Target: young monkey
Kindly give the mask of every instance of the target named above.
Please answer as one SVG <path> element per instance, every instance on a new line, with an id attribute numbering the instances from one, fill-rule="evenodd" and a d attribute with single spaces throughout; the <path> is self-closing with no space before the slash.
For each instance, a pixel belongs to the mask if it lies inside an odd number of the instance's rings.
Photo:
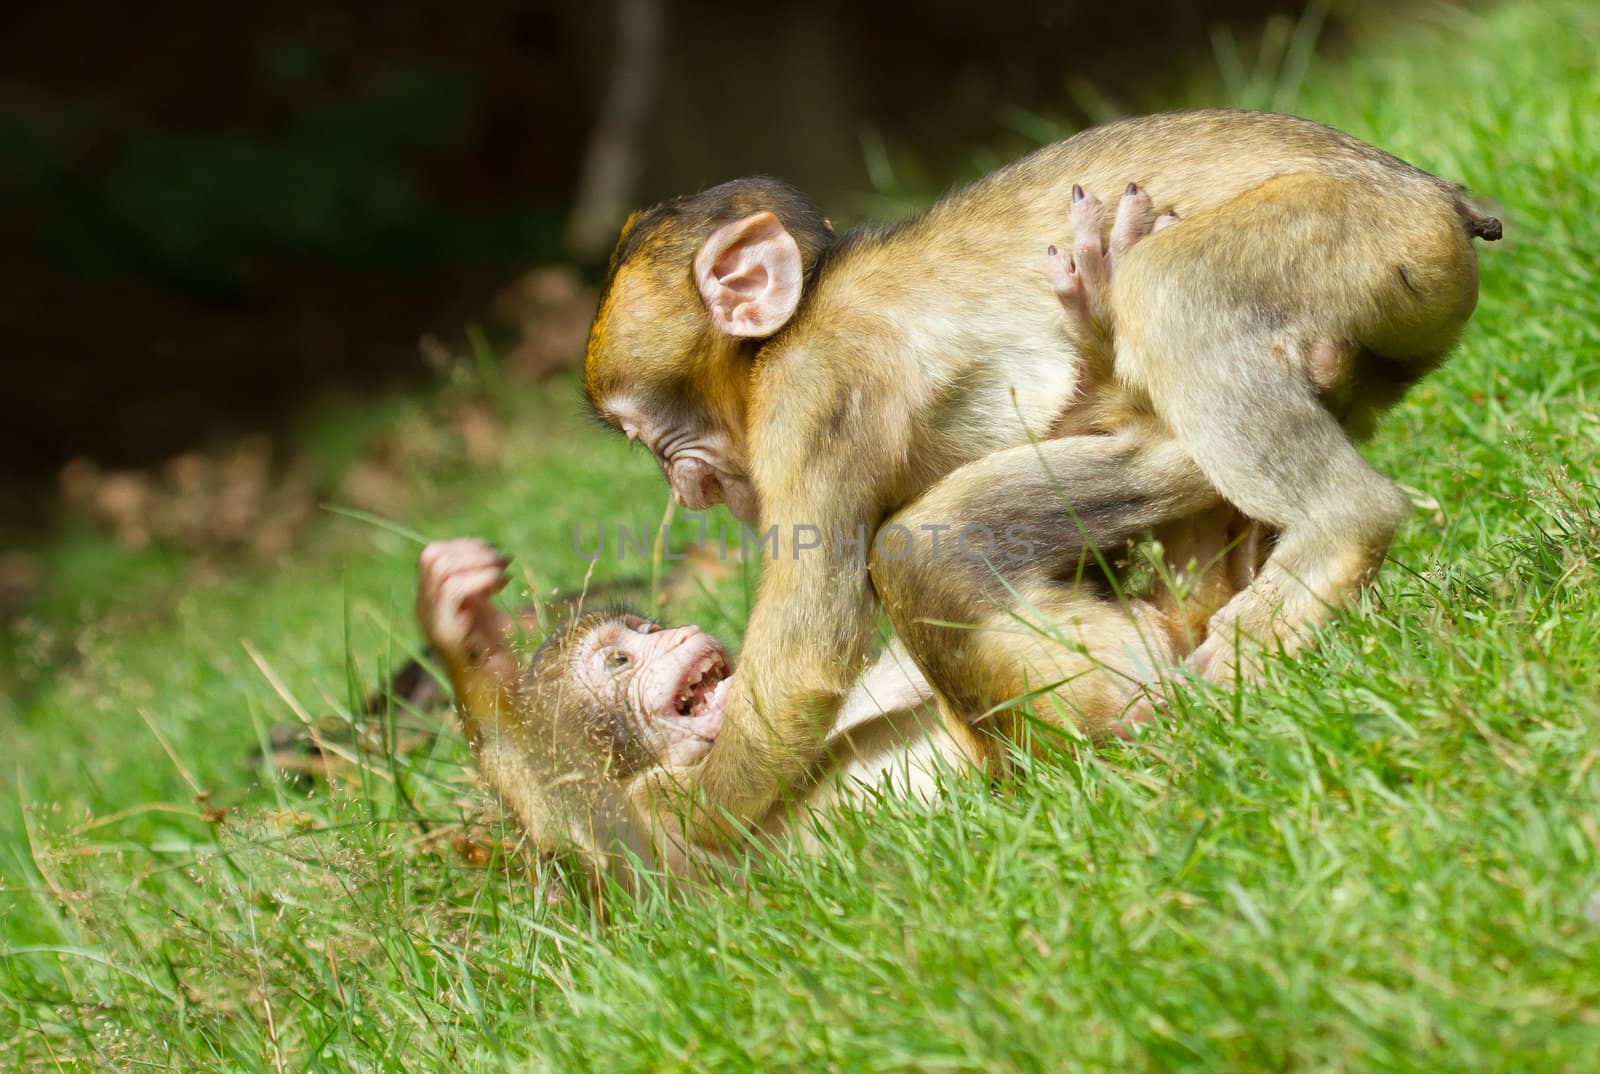
<path id="1" fill-rule="evenodd" d="M 1233 505 L 1277 534 L 1259 572 L 1215 615 L 1188 665 L 1214 683 L 1252 672 L 1267 649 L 1294 650 L 1375 572 L 1406 509 L 1401 491 L 1367 464 L 1353 445 L 1378 414 L 1447 355 L 1477 303 L 1476 238 L 1498 239 L 1501 227 L 1465 201 L 1461 189 L 1342 133 L 1291 116 L 1201 110 L 1118 121 L 1035 152 L 898 225 L 838 235 L 804 195 L 771 179 L 738 180 L 635 214 L 619 237 L 590 336 L 583 381 L 597 415 L 654 452 L 680 503 L 698 509 L 719 501 L 774 534 L 778 547 L 765 565 L 716 747 L 679 782 L 696 793 L 696 839 L 726 838 L 720 817 L 756 818 L 806 768 L 868 655 L 879 608 L 886 612 L 953 720 L 970 722 L 1052 681 L 1065 718 L 1096 734 L 1121 712 L 1120 678 L 1012 626 L 1027 609 L 1090 653 L 1112 654 L 1143 645 L 1142 631 L 1085 594 L 1073 567 L 1084 551 L 1083 528 L 1114 540 Z M 1114 330 L 1114 378 L 1097 381 L 1094 358 L 1063 329 L 1060 302 L 1040 270 L 1039 252 L 1058 237 L 1074 184 L 1107 199 L 1133 181 L 1151 205 L 1182 217 L 1129 252 L 1107 285 Z M 1003 585 L 987 563 L 959 563 L 950 541 L 970 525 L 998 535 L 1018 527 L 1043 535 L 1035 546 L 997 539 L 996 560 L 1025 564 Z M 1097 436 L 1063 435 L 1102 409 L 1101 382 L 1137 417 Z"/>
<path id="2" fill-rule="evenodd" d="M 729 851 L 689 841 L 658 807 L 656 778 L 704 759 L 720 732 L 732 665 L 719 640 L 693 625 L 666 628 L 625 610 L 582 613 L 550 634 L 522 669 L 510 650 L 513 621 L 490 600 L 508 582 L 506 557 L 482 540 L 460 539 L 429 544 L 419 558 L 417 616 L 453 687 L 463 725 L 483 776 L 514 815 L 536 849 L 575 852 L 594 878 L 606 872 L 630 884 L 636 863 L 684 876 L 727 857 Z M 867 803 L 873 790 L 928 800 L 942 775 L 985 769 L 994 750 L 940 717 L 929 682 L 896 642 L 855 682 L 808 773 L 753 826 L 757 834 L 773 839 L 793 832 L 807 850 L 815 846 L 813 820 L 831 811 Z M 1247 583 L 1260 551 L 1232 552 L 1226 542 L 1237 513 L 1224 505 L 1195 520 L 1158 527 L 1172 578 L 1192 574 L 1181 596 L 1168 585 L 1114 595 L 1083 592 L 1080 604 L 1100 622 L 1100 635 L 1139 641 L 1092 657 L 1121 673 L 1122 690 L 1132 693 L 1174 668 L 1203 634 L 1205 618 Z M 1109 363 L 1110 334 L 1104 294 L 1120 258 L 1142 238 L 1178 221 L 1173 212 L 1154 219 L 1145 198 L 1131 185 L 1117 211 L 1108 248 L 1098 247 L 1099 204 L 1078 194 L 1073 221 L 1092 237 L 1075 242 L 1070 252 L 1049 248 L 1049 272 L 1071 332 L 1092 361 Z M 1130 507 L 1125 518 L 1091 514 L 1071 555 L 1109 554 L 1155 520 Z M 1096 415 L 1075 431 L 1100 436 L 1134 419 L 1108 387 L 1101 398 L 1079 409 Z M 992 721 L 1001 736 L 1019 740 L 1018 723 L 1007 714 Z"/>
<path id="3" fill-rule="evenodd" d="M 701 759 L 721 728 L 720 700 L 732 668 L 720 641 L 695 626 L 665 628 L 624 610 L 583 613 L 551 633 L 522 670 L 510 648 L 513 621 L 490 600 L 507 582 L 507 559 L 485 541 L 460 539 L 430 544 L 420 556 L 417 614 L 429 642 L 451 681 L 464 727 L 484 778 L 508 807 L 535 849 L 574 853 L 596 879 L 605 872 L 630 886 L 636 865 L 686 876 L 725 858 L 726 853 L 693 846 L 655 813 L 650 796 L 652 774 Z M 803 847 L 815 847 L 812 817 L 868 802 L 875 791 L 928 800 L 941 774 L 968 770 L 976 761 L 940 724 L 926 683 L 900 650 L 891 647 L 856 685 L 805 784 L 761 819 L 755 831 L 772 839 L 794 832 Z"/>

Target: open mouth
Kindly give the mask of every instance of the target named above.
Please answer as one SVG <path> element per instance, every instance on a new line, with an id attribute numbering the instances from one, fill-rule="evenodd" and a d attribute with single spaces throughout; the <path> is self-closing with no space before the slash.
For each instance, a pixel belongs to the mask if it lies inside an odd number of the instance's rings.
<path id="1" fill-rule="evenodd" d="M 675 670 L 670 694 L 662 690 L 655 705 L 648 709 L 648 731 L 660 759 L 671 765 L 692 765 L 704 758 L 721 731 L 726 698 L 732 681 L 729 661 L 723 648 L 708 634 L 699 631 L 669 656 L 683 660 Z"/>
<path id="2" fill-rule="evenodd" d="M 705 715 L 716 707 L 723 693 L 722 687 L 730 674 L 725 657 L 716 648 L 708 647 L 704 653 L 686 668 L 684 676 L 676 695 L 676 713 L 683 717 L 696 717 Z"/>

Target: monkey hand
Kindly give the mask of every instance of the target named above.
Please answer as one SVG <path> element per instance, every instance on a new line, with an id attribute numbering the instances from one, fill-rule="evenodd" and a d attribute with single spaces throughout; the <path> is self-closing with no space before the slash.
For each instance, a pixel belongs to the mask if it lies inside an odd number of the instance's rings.
<path id="1" fill-rule="evenodd" d="M 508 558 L 487 542 L 469 538 L 430 543 L 419 556 L 417 617 L 429 642 L 455 681 L 468 671 L 485 669 L 497 674 L 512 671 L 514 662 L 507 642 L 513 626 L 509 617 L 492 603 L 491 597 L 508 583 Z"/>
<path id="2" fill-rule="evenodd" d="M 1110 281 L 1119 261 L 1143 238 L 1177 221 L 1176 213 L 1169 212 L 1157 217 L 1149 194 L 1130 182 L 1117 205 L 1108 245 L 1101 240 L 1102 204 L 1098 198 L 1075 185 L 1070 219 L 1073 235 L 1065 249 L 1052 245 L 1047 250 L 1049 278 L 1068 317 L 1068 333 L 1082 352 L 1108 347 L 1112 328 L 1109 289 Z"/>

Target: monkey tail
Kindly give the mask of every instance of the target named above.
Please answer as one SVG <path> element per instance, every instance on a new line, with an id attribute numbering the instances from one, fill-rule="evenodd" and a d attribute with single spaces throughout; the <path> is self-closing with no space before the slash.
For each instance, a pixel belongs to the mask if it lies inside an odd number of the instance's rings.
<path id="1" fill-rule="evenodd" d="M 1500 220 L 1483 212 L 1463 199 L 1458 197 L 1456 201 L 1456 209 L 1464 223 L 1469 236 L 1491 242 L 1500 240 L 1503 235 L 1503 227 Z"/>
<path id="2" fill-rule="evenodd" d="M 444 699 L 446 687 L 438 681 L 421 661 L 413 659 L 408 661 L 396 671 L 387 687 L 371 694 L 366 698 L 364 711 L 368 715 L 381 715 L 392 705 L 405 704 L 420 710 L 430 708 Z M 435 655 L 431 647 L 423 649 L 424 657 L 431 662 Z"/>
<path id="3" fill-rule="evenodd" d="M 1491 242 L 1501 240 L 1503 233 L 1502 222 L 1492 216 L 1468 220 L 1468 227 L 1469 235 Z"/>

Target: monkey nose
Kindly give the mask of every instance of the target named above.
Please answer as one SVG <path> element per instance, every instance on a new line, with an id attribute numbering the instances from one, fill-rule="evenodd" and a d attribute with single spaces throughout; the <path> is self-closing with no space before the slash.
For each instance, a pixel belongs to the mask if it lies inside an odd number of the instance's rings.
<path id="1" fill-rule="evenodd" d="M 715 472 L 698 460 L 690 459 L 678 462 L 671 469 L 669 480 L 675 503 L 691 510 L 702 510 L 722 501 L 722 486 Z"/>
<path id="2" fill-rule="evenodd" d="M 703 481 L 692 485 L 687 488 L 683 487 L 677 482 L 673 482 L 671 486 L 673 500 L 680 507 L 690 510 L 703 510 L 715 501 L 707 496 Z"/>
<path id="3" fill-rule="evenodd" d="M 703 632 L 696 624 L 684 624 L 677 627 L 664 630 L 658 632 L 658 642 L 668 643 L 670 647 L 675 647 Z"/>

